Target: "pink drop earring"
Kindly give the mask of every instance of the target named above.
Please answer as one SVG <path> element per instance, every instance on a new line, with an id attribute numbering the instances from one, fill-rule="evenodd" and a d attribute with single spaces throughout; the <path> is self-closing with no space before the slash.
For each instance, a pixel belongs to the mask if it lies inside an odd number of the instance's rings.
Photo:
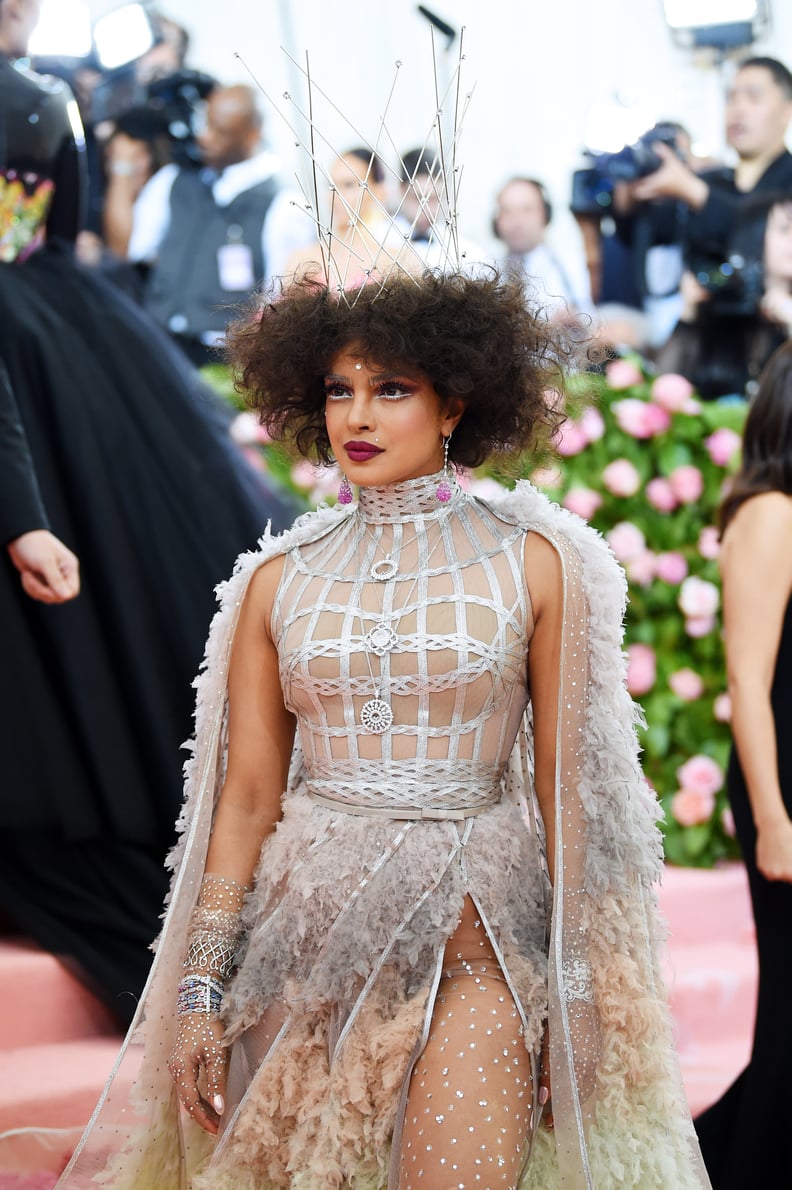
<path id="1" fill-rule="evenodd" d="M 439 502 L 444 503 L 448 502 L 451 498 L 452 494 L 451 479 L 448 462 L 449 450 L 449 446 L 451 438 L 450 434 L 443 439 L 444 458 L 442 475 L 436 490 L 436 497 Z"/>
<path id="2" fill-rule="evenodd" d="M 342 473 L 342 478 L 338 493 L 338 503 L 345 505 L 349 505 L 353 500 L 353 492 L 348 479 L 344 473 Z"/>

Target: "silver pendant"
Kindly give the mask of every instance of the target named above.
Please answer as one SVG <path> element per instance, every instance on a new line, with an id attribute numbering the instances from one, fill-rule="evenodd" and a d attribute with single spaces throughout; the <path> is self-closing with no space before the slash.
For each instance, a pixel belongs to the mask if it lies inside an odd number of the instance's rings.
<path id="1" fill-rule="evenodd" d="M 395 576 L 398 571 L 398 564 L 388 553 L 384 558 L 372 564 L 369 573 L 373 581 L 387 581 Z"/>
<path id="2" fill-rule="evenodd" d="M 393 713 L 389 704 L 377 697 L 367 700 L 361 709 L 361 725 L 368 731 L 374 734 L 382 734 L 389 730 L 393 723 Z"/>
<path id="3" fill-rule="evenodd" d="M 383 620 L 371 628 L 364 636 L 363 643 L 367 651 L 381 657 L 394 649 L 398 641 L 398 635 L 390 625 Z"/>

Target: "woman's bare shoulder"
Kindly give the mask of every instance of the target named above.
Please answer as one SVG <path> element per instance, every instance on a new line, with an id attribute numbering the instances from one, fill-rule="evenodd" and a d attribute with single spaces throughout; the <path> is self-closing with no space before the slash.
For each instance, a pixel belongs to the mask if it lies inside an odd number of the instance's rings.
<path id="1" fill-rule="evenodd" d="M 525 579 L 537 619 L 544 605 L 557 600 L 562 590 L 562 563 L 556 548 L 549 539 L 537 531 L 530 531 L 525 534 L 524 555 Z"/>
<path id="2" fill-rule="evenodd" d="M 724 534 L 724 547 L 728 547 L 733 541 L 743 545 L 753 543 L 759 544 L 777 534 L 784 534 L 786 540 L 782 539 L 774 543 L 780 545 L 789 543 L 792 539 L 787 535 L 792 534 L 792 496 L 779 491 L 768 491 L 756 495 L 745 501 L 738 509 Z"/>

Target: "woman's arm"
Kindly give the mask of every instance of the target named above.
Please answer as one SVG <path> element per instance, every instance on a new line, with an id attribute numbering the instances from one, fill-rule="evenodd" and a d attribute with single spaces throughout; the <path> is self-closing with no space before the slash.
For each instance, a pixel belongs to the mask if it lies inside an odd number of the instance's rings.
<path id="1" fill-rule="evenodd" d="M 281 815 L 281 799 L 286 783 L 294 739 L 294 720 L 283 704 L 276 648 L 270 634 L 270 620 L 277 586 L 283 567 L 283 558 L 264 565 L 252 579 L 240 614 L 231 657 L 228 691 L 229 704 L 227 773 L 216 812 L 205 871 L 218 873 L 242 885 L 250 885 L 263 842 L 274 829 Z"/>
<path id="2" fill-rule="evenodd" d="M 535 533 L 527 536 L 524 554 L 527 582 L 534 619 L 534 631 L 529 648 L 528 665 L 534 728 L 534 783 L 547 838 L 547 859 L 551 881 L 555 878 L 555 836 L 557 733 L 563 613 L 563 587 L 561 561 L 555 549 L 546 539 Z"/>
<path id="3" fill-rule="evenodd" d="M 286 784 L 294 737 L 294 719 L 284 706 L 280 685 L 277 651 L 269 627 L 276 589 L 282 571 L 283 558 L 263 565 L 250 582 L 235 634 L 229 674 L 229 744 L 226 776 L 215 816 L 198 903 L 191 919 L 182 981 L 179 986 L 177 1041 L 168 1063 L 182 1106 L 205 1130 L 216 1134 L 224 1107 L 227 1050 L 222 1045 L 223 1029 L 219 1014 L 225 983 L 232 971 L 239 940 L 239 916 L 246 890 L 251 886 L 264 839 L 273 832 L 281 814 L 281 797 Z"/>
<path id="4" fill-rule="evenodd" d="M 551 882 L 555 882 L 556 860 L 556 789 L 558 702 L 560 685 L 561 643 L 563 616 L 563 587 L 561 561 L 556 551 L 547 540 L 535 533 L 530 533 L 526 540 L 524 555 L 526 576 L 534 620 L 534 632 L 530 643 L 528 665 L 534 728 L 534 784 L 546 834 L 546 855 Z M 550 1036 L 546 1027 L 540 1059 L 539 1098 L 544 1124 L 552 1129 L 550 1059 Z"/>
<path id="5" fill-rule="evenodd" d="M 732 703 L 732 729 L 748 791 L 757 834 L 756 863 L 767 879 L 792 881 L 792 822 L 783 801 L 778 772 L 776 731 L 770 698 L 784 616 L 792 591 L 792 499 L 777 491 L 755 496 L 741 506 L 725 534 L 720 563 L 723 582 L 724 616 L 729 691 Z"/>

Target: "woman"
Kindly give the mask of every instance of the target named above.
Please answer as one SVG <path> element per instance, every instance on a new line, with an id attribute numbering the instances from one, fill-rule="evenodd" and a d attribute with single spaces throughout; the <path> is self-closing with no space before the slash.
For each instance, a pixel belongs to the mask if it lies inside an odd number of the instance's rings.
<path id="1" fill-rule="evenodd" d="M 696 1121 L 703 1151 L 715 1190 L 756 1185 L 778 1187 L 792 1184 L 792 1157 L 783 1131 L 792 1111 L 792 1096 L 788 1076 L 792 1050 L 792 1026 L 788 1002 L 788 968 L 792 925 L 792 746 L 788 735 L 792 702 L 792 347 L 789 343 L 775 352 L 764 373 L 745 426 L 742 465 L 720 510 L 723 541 L 721 557 L 728 670 L 734 744 L 728 775 L 728 791 L 750 883 L 759 957 L 759 991 L 753 1048 L 749 1065 L 720 1100 Z"/>
<path id="2" fill-rule="evenodd" d="M 73 98 L 65 85 L 18 69 L 12 61 L 23 53 L 40 8 L 34 0 L 1 0 L 0 22 L 0 350 L 53 532 L 80 556 L 82 591 L 68 606 L 53 608 L 30 603 L 8 558 L 0 575 L 0 710 L 3 722 L 2 789 L 0 796 L 0 911 L 20 930 L 68 962 L 128 1023 L 148 972 L 166 881 L 161 867 L 172 842 L 181 789 L 179 745 L 190 731 L 191 684 L 213 609 L 212 590 L 240 550 L 252 547 L 270 515 L 284 528 L 292 517 L 239 458 L 198 379 L 146 317 L 112 287 L 75 264 L 71 248 L 79 226 L 81 156 Z"/>
<path id="3" fill-rule="evenodd" d="M 341 290 L 356 288 L 370 276 L 384 276 L 396 262 L 417 272 L 423 268 L 423 261 L 417 249 L 413 247 L 403 229 L 398 228 L 388 213 L 385 167 L 380 159 L 366 148 L 356 147 L 340 154 L 329 168 L 330 196 L 326 235 L 328 242 L 317 243 L 295 253 L 288 262 L 287 275 L 312 275 Z"/>
<path id="4" fill-rule="evenodd" d="M 240 563 L 214 624 L 198 694 L 197 731 L 170 907 L 145 1001 L 107 1096 L 59 1186 L 178 1187 L 207 1189 L 484 1186 L 499 1187 L 707 1187 L 673 1056 L 657 961 L 652 885 L 662 865 L 655 804 L 640 773 L 620 647 L 624 578 L 597 535 L 524 484 L 496 509 L 473 498 L 457 485 L 451 461 L 472 467 L 493 453 L 525 450 L 558 424 L 547 391 L 559 380 L 556 332 L 526 309 L 521 286 L 512 280 L 426 273 L 420 279 L 402 274 L 342 294 L 305 280 L 235 331 L 233 351 L 251 400 L 271 433 L 344 468 L 340 505 L 314 513 Z M 136 1085 L 127 1099 L 123 1082 L 139 1061 Z"/>

